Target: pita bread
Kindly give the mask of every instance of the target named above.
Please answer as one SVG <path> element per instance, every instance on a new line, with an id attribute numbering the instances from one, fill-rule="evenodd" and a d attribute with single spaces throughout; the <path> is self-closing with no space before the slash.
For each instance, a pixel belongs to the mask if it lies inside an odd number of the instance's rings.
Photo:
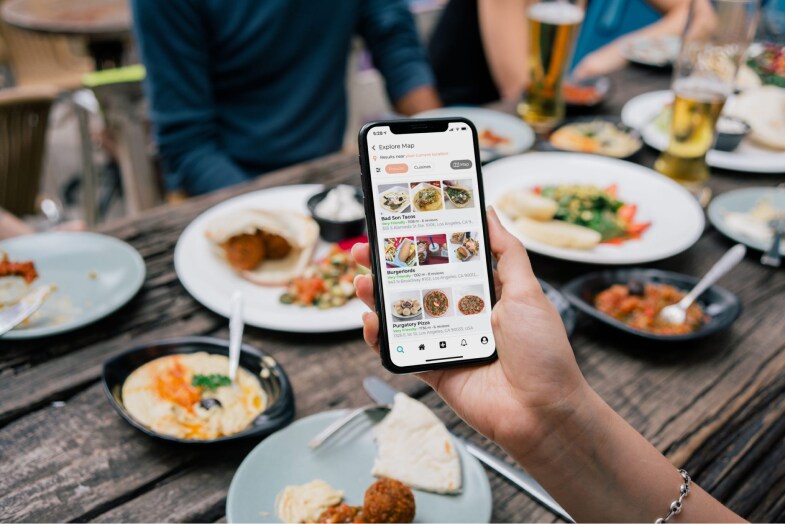
<path id="1" fill-rule="evenodd" d="M 292 247 L 288 256 L 278 260 L 265 260 L 256 269 L 239 272 L 242 277 L 256 284 L 272 286 L 284 285 L 304 272 L 311 259 L 318 239 L 319 231 L 318 224 L 310 217 L 300 213 L 288 211 L 270 211 L 255 209 L 247 209 L 218 217 L 208 224 L 205 234 L 216 254 L 225 260 L 225 254 L 221 245 L 232 237 L 243 234 L 253 234 L 258 230 L 283 237 Z"/>
<path id="2" fill-rule="evenodd" d="M 404 483 L 412 488 L 439 493 L 460 493 L 462 484 L 461 463 L 452 437 L 443 424 L 433 412 L 423 404 L 401 393 L 395 395 L 393 408 L 383 421 L 374 428 L 374 437 L 377 443 L 378 453 L 371 473 L 378 477 L 388 477 Z"/>
<path id="3" fill-rule="evenodd" d="M 762 146 L 778 150 L 785 150 L 785 89 L 774 86 L 766 86 L 747 90 L 737 96 L 725 113 L 744 120 L 751 126 L 750 139 Z"/>

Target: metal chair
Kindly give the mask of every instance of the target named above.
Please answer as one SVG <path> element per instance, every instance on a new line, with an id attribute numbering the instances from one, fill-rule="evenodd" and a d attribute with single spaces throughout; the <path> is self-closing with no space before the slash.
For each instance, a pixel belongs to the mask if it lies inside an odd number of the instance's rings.
<path id="1" fill-rule="evenodd" d="M 28 86 L 0 90 L 0 206 L 18 216 L 28 215 L 36 213 L 36 201 L 40 186 L 50 108 L 58 92 L 56 88 L 49 86 Z"/>

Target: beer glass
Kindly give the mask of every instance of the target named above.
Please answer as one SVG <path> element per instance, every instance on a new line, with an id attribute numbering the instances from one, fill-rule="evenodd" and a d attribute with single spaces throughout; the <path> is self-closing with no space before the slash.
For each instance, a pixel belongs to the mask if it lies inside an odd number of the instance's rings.
<path id="1" fill-rule="evenodd" d="M 655 169 L 677 181 L 696 194 L 702 190 L 709 177 L 709 169 L 706 163 L 706 155 L 715 140 L 715 125 L 726 100 L 733 91 L 736 74 L 754 34 L 758 16 L 759 0 L 692 0 L 679 54 L 674 69 L 672 88 L 674 95 L 668 145 L 655 163 Z"/>
<path id="2" fill-rule="evenodd" d="M 540 0 L 529 6 L 527 10 L 529 37 L 529 58 L 530 80 L 522 101 L 517 108 L 520 116 L 538 132 L 547 132 L 565 117 L 565 104 L 562 92 L 562 81 L 571 59 L 576 36 L 584 17 L 585 0 Z"/>

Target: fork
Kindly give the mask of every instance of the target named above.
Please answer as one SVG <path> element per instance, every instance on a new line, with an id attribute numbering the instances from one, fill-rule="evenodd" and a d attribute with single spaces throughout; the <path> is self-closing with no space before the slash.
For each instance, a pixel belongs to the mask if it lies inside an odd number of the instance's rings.
<path id="1" fill-rule="evenodd" d="M 369 404 L 352 410 L 342 417 L 336 420 L 316 435 L 309 441 L 308 446 L 312 449 L 316 449 L 325 443 L 329 439 L 346 427 L 354 420 L 363 414 L 374 411 L 390 411 L 391 405 L 375 404 Z"/>
<path id="2" fill-rule="evenodd" d="M 773 267 L 780 267 L 781 263 L 780 244 L 781 240 L 785 234 L 785 217 L 772 219 L 767 225 L 771 228 L 773 237 L 770 249 L 761 256 L 761 263 Z"/>

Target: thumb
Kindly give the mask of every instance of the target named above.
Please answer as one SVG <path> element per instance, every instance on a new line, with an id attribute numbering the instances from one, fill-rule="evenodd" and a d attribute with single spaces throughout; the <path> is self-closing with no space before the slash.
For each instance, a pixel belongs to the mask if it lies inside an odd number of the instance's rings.
<path id="1" fill-rule="evenodd" d="M 487 218 L 490 240 L 491 251 L 497 260 L 497 272 L 504 296 L 521 297 L 542 293 L 541 287 L 533 272 L 528 255 L 521 241 L 511 234 L 501 223 L 495 209 L 489 207 L 487 211 Z"/>

